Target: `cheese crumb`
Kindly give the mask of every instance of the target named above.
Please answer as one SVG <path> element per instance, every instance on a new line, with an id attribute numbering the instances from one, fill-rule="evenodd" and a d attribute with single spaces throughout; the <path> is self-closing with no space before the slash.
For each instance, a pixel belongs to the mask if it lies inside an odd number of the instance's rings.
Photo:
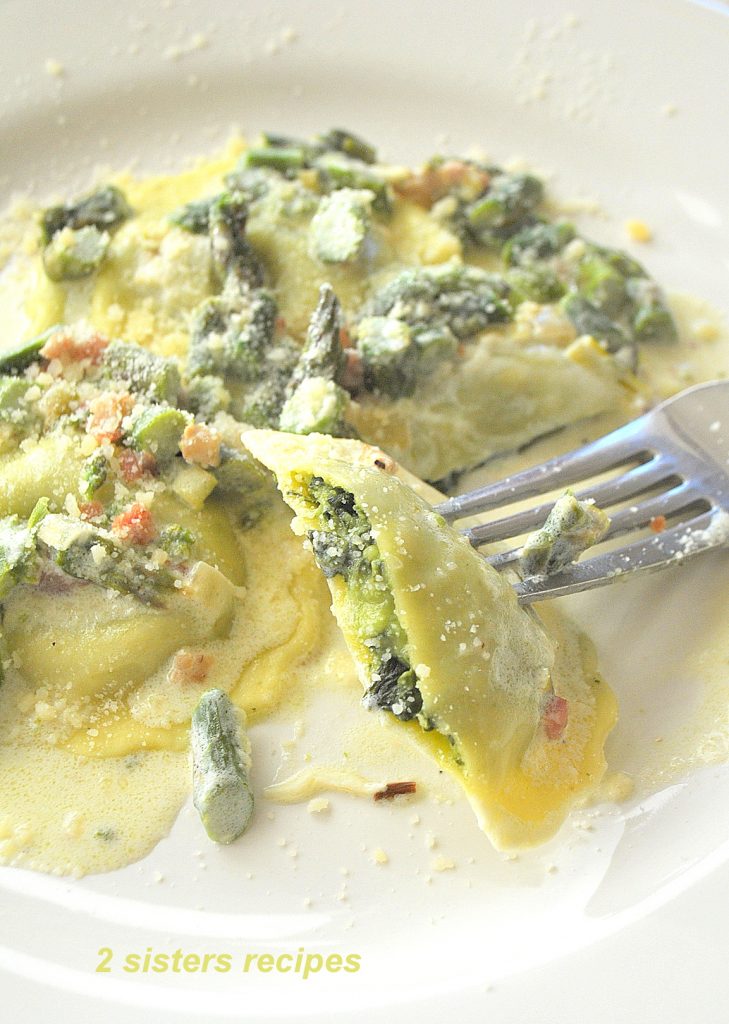
<path id="1" fill-rule="evenodd" d="M 453 860 L 442 855 L 438 855 L 434 860 L 432 866 L 435 871 L 441 872 L 455 869 L 456 865 Z"/>
<path id="2" fill-rule="evenodd" d="M 323 797 L 317 797 L 310 800 L 307 806 L 307 809 L 310 814 L 317 814 L 328 810 L 330 806 L 330 803 L 328 799 Z"/>
<path id="3" fill-rule="evenodd" d="M 47 58 L 44 63 L 44 72 L 51 77 L 60 78 L 64 76 L 66 72 L 65 66 L 59 61 L 53 58 Z"/>
<path id="4" fill-rule="evenodd" d="M 389 858 L 386 852 L 381 848 L 375 848 L 370 855 L 373 862 L 378 865 L 383 865 L 389 863 Z"/>
<path id="5" fill-rule="evenodd" d="M 646 243 L 651 241 L 653 237 L 652 229 L 643 220 L 637 219 L 630 219 L 625 222 L 625 230 L 630 240 L 640 243 Z"/>

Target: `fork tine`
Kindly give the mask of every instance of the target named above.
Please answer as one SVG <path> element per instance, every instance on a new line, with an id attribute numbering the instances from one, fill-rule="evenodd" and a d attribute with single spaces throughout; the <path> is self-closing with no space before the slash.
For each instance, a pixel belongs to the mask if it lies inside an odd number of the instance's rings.
<path id="1" fill-rule="evenodd" d="M 567 485 L 619 466 L 633 458 L 654 454 L 645 443 L 635 443 L 646 416 L 640 418 L 583 447 L 502 480 L 459 496 L 455 496 L 435 507 L 436 511 L 450 522 L 469 515 L 487 511 L 495 507 L 542 494 L 563 485 Z"/>
<path id="2" fill-rule="evenodd" d="M 715 508 L 651 538 L 636 542 L 624 548 L 574 564 L 548 577 L 534 577 L 518 583 L 514 586 L 520 603 L 525 604 L 599 587 L 612 582 L 622 575 L 659 569 L 672 562 L 678 564 L 688 558 L 726 542 L 729 538 L 729 531 L 717 517 L 722 514 Z M 716 524 L 717 530 L 707 529 Z"/>
<path id="3" fill-rule="evenodd" d="M 612 517 L 610 526 L 602 541 L 606 541 L 621 534 L 648 526 L 653 519 L 661 515 L 666 516 L 688 509 L 702 501 L 708 503 L 696 489 L 686 482 L 668 491 L 657 495 L 637 505 L 621 510 Z M 516 547 L 508 551 L 500 552 L 485 557 L 493 567 L 500 569 L 518 560 L 522 547 Z"/>
<path id="4" fill-rule="evenodd" d="M 618 477 L 578 492 L 576 496 L 581 500 L 592 498 L 599 504 L 608 507 L 628 499 L 669 478 L 674 474 L 673 463 L 663 456 L 657 456 Z M 548 502 L 528 510 L 470 528 L 464 532 L 472 545 L 476 547 L 495 541 L 522 534 L 542 526 L 555 502 Z"/>

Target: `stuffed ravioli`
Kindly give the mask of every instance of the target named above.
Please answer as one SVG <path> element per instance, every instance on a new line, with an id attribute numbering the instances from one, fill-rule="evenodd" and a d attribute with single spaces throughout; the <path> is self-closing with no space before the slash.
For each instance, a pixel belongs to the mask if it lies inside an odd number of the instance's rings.
<path id="1" fill-rule="evenodd" d="M 557 829 L 574 800 L 598 782 L 604 770 L 603 743 L 616 715 L 612 696 L 575 638 L 552 636 L 534 614 L 519 607 L 511 587 L 393 471 L 394 463 L 375 448 L 313 434 L 305 439 L 263 430 L 245 433 L 245 445 L 276 475 L 282 495 L 296 513 L 293 529 L 306 535 L 333 597 L 333 609 L 355 661 L 365 693 L 365 705 L 417 725 L 444 763 L 459 775 L 481 825 L 498 848 L 525 845 L 544 840 Z"/>

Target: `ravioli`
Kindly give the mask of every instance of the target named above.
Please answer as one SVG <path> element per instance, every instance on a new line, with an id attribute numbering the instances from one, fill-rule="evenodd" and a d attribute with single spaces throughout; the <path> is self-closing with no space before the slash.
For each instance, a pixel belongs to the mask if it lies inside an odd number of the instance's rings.
<path id="1" fill-rule="evenodd" d="M 603 743 L 615 719 L 615 701 L 580 642 L 549 634 L 534 614 L 519 607 L 512 588 L 396 474 L 384 453 L 356 442 L 313 435 L 303 438 L 260 430 L 243 435 L 251 452 L 275 473 L 283 497 L 295 511 L 294 530 L 307 535 L 331 589 L 334 612 L 357 665 L 367 704 L 419 725 L 421 738 L 461 780 L 482 828 L 499 849 L 538 843 L 555 833 L 573 802 L 595 786 L 604 772 Z M 332 520 L 345 518 L 348 542 Z"/>
<path id="2" fill-rule="evenodd" d="M 191 715 L 203 685 L 226 690 L 252 721 L 295 699 L 307 684 L 301 666 L 323 645 L 321 623 L 329 594 L 315 563 L 291 533 L 273 481 L 239 444 L 242 428 L 268 428 L 250 443 L 284 482 L 302 470 L 318 477 L 318 515 L 337 488 L 353 527 L 384 575 L 364 574 L 355 603 L 341 581 L 354 549 L 339 535 L 314 542 L 371 706 L 387 708 L 461 777 L 482 825 L 500 846 L 529 844 L 553 833 L 569 807 L 603 772 L 602 744 L 614 716 L 613 700 L 595 672 L 589 647 L 548 610 L 543 623 L 518 607 L 509 586 L 429 512 L 420 481 L 372 468 L 373 450 L 349 437 L 378 444 L 423 480 L 437 481 L 563 426 L 609 410 L 626 416 L 640 388 L 640 346 L 672 341 L 675 329 L 659 290 L 636 260 L 582 239 L 572 225 L 551 220 L 541 181 L 477 161 L 437 156 L 415 171 L 385 165 L 366 141 L 338 128 L 306 141 L 267 134 L 253 146 L 235 138 L 223 153 L 176 174 L 140 179 L 120 174 L 89 193 L 39 211 L 30 208 L 5 232 L 0 267 L 0 586 L 3 680 L 0 707 L 0 818 L 32 804 L 39 836 L 11 836 L 0 819 L 0 858 L 48 870 L 96 870 L 140 856 L 171 820 L 184 790 L 181 771 Z M 154 828 L 117 808 L 102 823 L 94 779 L 120 793 L 154 761 L 172 783 Z M 54 834 L 67 829 L 61 806 L 39 810 L 44 771 L 78 778 L 77 802 L 90 808 L 86 826 L 75 815 L 53 863 Z M 31 749 L 29 778 L 17 779 L 16 767 Z"/>

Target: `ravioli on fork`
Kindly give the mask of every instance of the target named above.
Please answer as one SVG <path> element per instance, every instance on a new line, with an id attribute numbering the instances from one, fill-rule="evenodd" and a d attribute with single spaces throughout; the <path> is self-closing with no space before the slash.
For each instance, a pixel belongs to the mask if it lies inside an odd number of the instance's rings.
<path id="1" fill-rule="evenodd" d="M 366 706 L 415 725 L 419 737 L 461 781 L 480 824 L 498 849 L 538 844 L 556 832 L 571 807 L 598 784 L 605 770 L 603 745 L 617 715 L 613 694 L 597 673 L 589 644 L 551 610 L 542 619 L 520 607 L 508 580 L 501 576 L 417 494 L 418 482 L 377 449 L 354 440 L 256 430 L 242 435 L 249 451 L 275 474 L 283 497 L 295 513 L 294 531 L 306 536 L 333 595 L 333 611 L 356 664 Z"/>

